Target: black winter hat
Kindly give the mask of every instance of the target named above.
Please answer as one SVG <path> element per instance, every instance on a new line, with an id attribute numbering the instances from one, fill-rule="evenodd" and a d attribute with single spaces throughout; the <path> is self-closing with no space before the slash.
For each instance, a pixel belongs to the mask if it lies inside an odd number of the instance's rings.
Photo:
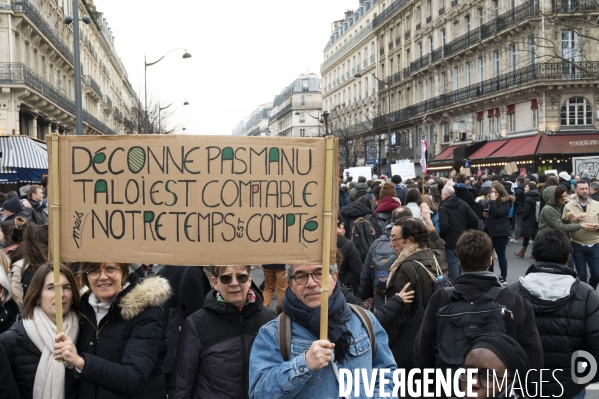
<path id="1" fill-rule="evenodd" d="M 19 198 L 17 197 L 13 197 L 2 203 L 2 208 L 9 211 L 14 213 L 17 214 L 23 211 L 23 207 L 22 206 Z"/>

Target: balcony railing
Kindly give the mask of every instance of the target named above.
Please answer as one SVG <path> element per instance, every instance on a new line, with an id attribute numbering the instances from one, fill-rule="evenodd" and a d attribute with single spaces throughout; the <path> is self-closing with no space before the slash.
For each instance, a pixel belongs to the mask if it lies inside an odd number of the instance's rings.
<path id="1" fill-rule="evenodd" d="M 380 47 L 379 52 L 381 57 L 382 56 L 384 55 L 384 47 Z"/>
<path id="2" fill-rule="evenodd" d="M 448 57 L 461 51 L 491 36 L 514 26 L 531 18 L 539 15 L 538 2 L 533 1 L 523 4 L 513 9 L 461 36 L 428 54 L 421 57 L 411 63 L 412 73 L 443 58 Z"/>
<path id="3" fill-rule="evenodd" d="M 91 88 L 101 99 L 103 97 L 102 92 L 99 85 L 97 83 L 90 75 L 86 75 L 84 81 L 86 86 Z"/>
<path id="4" fill-rule="evenodd" d="M 104 95 L 103 98 L 103 102 L 108 105 L 108 107 L 112 109 L 112 102 L 111 98 L 107 95 Z"/>
<path id="5" fill-rule="evenodd" d="M 389 41 L 388 46 L 389 50 L 392 50 L 393 48 L 393 41 Z"/>
<path id="6" fill-rule="evenodd" d="M 123 120 L 123 115 L 121 111 L 120 111 L 118 107 L 114 107 L 113 116 L 115 118 L 121 120 Z"/>
<path id="7" fill-rule="evenodd" d="M 273 116 L 271 115 L 269 119 L 269 121 L 274 121 L 278 119 L 282 116 L 288 112 L 292 109 L 292 103 L 290 102 L 284 107 L 280 110 Z"/>
<path id="8" fill-rule="evenodd" d="M 395 45 L 398 46 L 400 45 L 401 41 L 401 37 L 398 35 L 395 40 Z"/>
<path id="9" fill-rule="evenodd" d="M 428 16 L 427 18 L 426 16 L 426 23 L 430 23 L 432 20 L 432 16 Z"/>
<path id="10" fill-rule="evenodd" d="M 395 84 L 401 81 L 402 77 L 402 73 L 403 72 L 399 71 L 393 75 L 393 84 Z"/>
<path id="11" fill-rule="evenodd" d="M 573 66 L 569 63 L 547 63 L 531 65 L 457 90 L 443 94 L 419 103 L 391 113 L 390 117 L 393 122 L 403 121 L 424 113 L 472 100 L 477 99 L 527 84 L 549 80 L 564 81 L 589 79 L 596 80 L 599 75 L 599 62 L 595 61 L 577 63 L 577 66 Z M 386 126 L 388 114 L 374 118 L 374 128 Z"/>
<path id="12" fill-rule="evenodd" d="M 445 12 L 445 11 L 444 7 L 443 7 L 439 9 L 439 14 L 440 16 L 444 14 Z"/>
<path id="13" fill-rule="evenodd" d="M 74 57 L 71 51 L 54 32 L 52 28 L 39 13 L 35 6 L 33 6 L 28 0 L 19 0 L 13 3 L 13 12 L 23 12 L 44 35 L 57 50 L 72 64 L 74 63 Z"/>
<path id="14" fill-rule="evenodd" d="M 458 0 L 452 0 L 451 5 L 453 7 L 457 6 L 458 2 Z"/>
<path id="15" fill-rule="evenodd" d="M 408 78 L 410 76 L 411 72 L 410 67 L 406 67 L 408 68 L 404 68 L 403 73 L 404 79 Z"/>
<path id="16" fill-rule="evenodd" d="M 28 86 L 40 94 L 47 98 L 73 116 L 75 115 L 75 103 L 66 97 L 50 84 L 22 63 L 0 63 L 0 84 L 5 83 L 21 83 Z M 99 131 L 106 134 L 115 134 L 115 132 L 90 114 L 84 110 L 83 117 L 84 121 Z"/>
<path id="17" fill-rule="evenodd" d="M 553 0 L 552 7 L 554 12 L 563 13 L 581 13 L 589 11 L 594 11 L 599 10 L 599 3 L 595 0 Z"/>
<path id="18" fill-rule="evenodd" d="M 408 31 L 405 31 L 405 36 L 404 34 L 405 40 L 406 40 L 410 39 L 410 35 L 411 31 L 410 30 L 406 30 Z"/>
<path id="19" fill-rule="evenodd" d="M 373 19 L 373 28 L 379 25 L 392 15 L 401 7 L 408 2 L 406 1 L 408 0 L 397 0 L 387 8 L 379 15 Z"/>
<path id="20" fill-rule="evenodd" d="M 417 30 L 421 29 L 422 24 L 419 22 L 418 24 L 417 22 L 415 29 Z"/>

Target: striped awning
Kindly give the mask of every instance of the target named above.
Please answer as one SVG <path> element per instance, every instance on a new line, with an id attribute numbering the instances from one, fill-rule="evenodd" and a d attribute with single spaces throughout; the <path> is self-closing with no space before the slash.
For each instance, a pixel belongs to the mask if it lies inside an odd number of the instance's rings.
<path id="1" fill-rule="evenodd" d="M 0 152 L 2 157 L 0 166 L 5 167 L 10 167 L 34 169 L 48 169 L 48 163 L 47 150 L 39 143 L 26 136 L 0 136 Z"/>

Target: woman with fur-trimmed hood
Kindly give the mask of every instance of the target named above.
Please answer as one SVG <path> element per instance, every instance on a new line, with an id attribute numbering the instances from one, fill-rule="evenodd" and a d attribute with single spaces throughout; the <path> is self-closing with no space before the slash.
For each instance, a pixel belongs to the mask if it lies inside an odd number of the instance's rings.
<path id="1" fill-rule="evenodd" d="M 89 399 L 124 398 L 162 399 L 166 398 L 165 382 L 162 373 L 162 366 L 166 351 L 166 341 L 164 335 L 162 306 L 171 294 L 171 289 L 167 281 L 160 277 L 142 279 L 134 273 L 128 275 L 129 265 L 113 263 L 82 263 L 80 271 L 83 283 L 92 290 L 81 298 L 80 332 L 75 346 L 69 337 L 62 333 L 56 336 L 58 342 L 55 347 L 55 359 L 63 359 L 67 365 L 74 367 L 76 377 L 81 380 L 79 397 Z"/>

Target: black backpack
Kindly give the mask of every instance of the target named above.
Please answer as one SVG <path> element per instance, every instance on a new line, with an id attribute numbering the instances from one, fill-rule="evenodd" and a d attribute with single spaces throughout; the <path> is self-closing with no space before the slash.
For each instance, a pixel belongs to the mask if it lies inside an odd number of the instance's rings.
<path id="1" fill-rule="evenodd" d="M 354 244 L 360 254 L 362 262 L 364 262 L 369 249 L 372 244 L 377 238 L 375 230 L 369 220 L 368 220 L 363 217 L 359 217 L 353 222 L 351 230 L 351 240 Z"/>
<path id="2" fill-rule="evenodd" d="M 493 287 L 478 300 L 471 300 L 463 297 L 454 287 L 443 289 L 452 302 L 436 311 L 436 325 L 437 329 L 436 344 L 436 367 L 447 368 L 448 366 L 455 368 L 464 363 L 467 347 L 473 338 L 483 333 L 492 332 L 505 333 L 505 317 L 513 317 L 512 312 L 504 306 L 495 302 L 496 297 L 503 291 L 504 287 Z"/>
<path id="3" fill-rule="evenodd" d="M 368 193 L 368 189 L 364 187 L 363 188 L 357 189 L 356 199 L 362 197 Z"/>
<path id="4" fill-rule="evenodd" d="M 391 221 L 392 214 L 388 212 L 377 212 L 376 217 L 376 222 L 382 231 L 384 232 L 386 231 L 385 227 L 392 222 Z"/>

